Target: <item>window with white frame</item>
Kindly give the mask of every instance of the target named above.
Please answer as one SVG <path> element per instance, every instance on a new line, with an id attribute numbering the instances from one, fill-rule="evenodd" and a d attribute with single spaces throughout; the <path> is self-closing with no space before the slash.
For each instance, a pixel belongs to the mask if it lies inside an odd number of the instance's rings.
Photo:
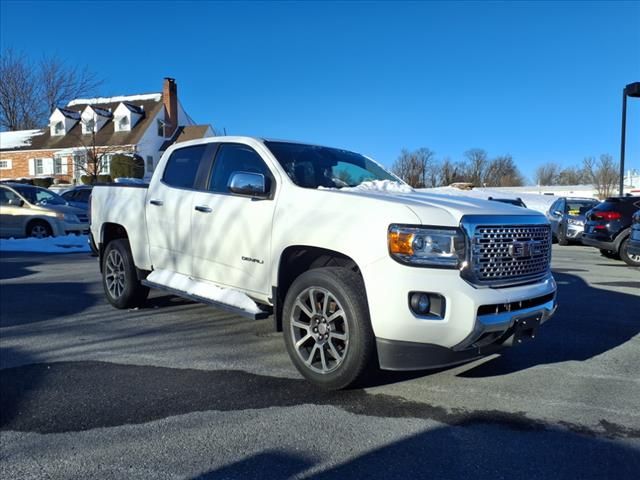
<path id="1" fill-rule="evenodd" d="M 163 137 L 165 136 L 164 128 L 165 124 L 162 120 L 157 120 L 157 135 Z"/>
<path id="2" fill-rule="evenodd" d="M 67 172 L 67 160 L 61 156 L 59 155 L 54 155 L 53 164 L 53 173 L 59 175 L 68 173 Z"/>
<path id="3" fill-rule="evenodd" d="M 100 157 L 99 163 L 100 162 L 99 168 L 100 167 L 98 174 L 102 174 L 107 175 L 110 173 L 110 168 L 111 160 L 113 155 L 111 154 L 105 154 Z"/>
<path id="4" fill-rule="evenodd" d="M 2 159 L 4 160 L 0 160 L 0 170 L 7 170 L 12 169 L 12 160 L 10 159 Z"/>
<path id="5" fill-rule="evenodd" d="M 84 122 L 83 123 L 83 133 L 86 134 L 91 133 L 94 131 L 95 125 L 95 121 L 94 119 L 90 119 Z"/>
<path id="6" fill-rule="evenodd" d="M 36 158 L 35 160 L 34 158 L 34 170 L 36 175 L 43 175 L 44 173 L 44 159 L 40 158 Z"/>
<path id="7" fill-rule="evenodd" d="M 64 130 L 64 125 L 62 121 L 59 121 L 55 123 L 54 128 L 54 134 L 57 135 L 61 135 L 65 133 Z"/>
<path id="8" fill-rule="evenodd" d="M 147 156 L 146 159 L 146 169 L 147 173 L 152 173 L 154 170 L 154 165 L 153 156 Z"/>
<path id="9" fill-rule="evenodd" d="M 127 116 L 122 116 L 116 120 L 117 131 L 126 131 L 130 130 L 130 126 L 129 119 Z"/>

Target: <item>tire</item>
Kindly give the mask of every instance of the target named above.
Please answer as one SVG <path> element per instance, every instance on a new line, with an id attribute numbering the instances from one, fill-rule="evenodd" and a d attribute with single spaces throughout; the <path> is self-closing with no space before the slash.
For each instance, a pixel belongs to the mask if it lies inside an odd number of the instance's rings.
<path id="1" fill-rule="evenodd" d="M 365 289 L 362 279 L 358 274 L 346 268 L 338 267 L 326 267 L 309 270 L 302 274 L 293 282 L 286 295 L 283 311 L 283 325 L 285 345 L 292 362 L 298 370 L 307 380 L 323 389 L 334 390 L 346 388 L 364 379 L 375 366 L 375 338 L 371 327 Z"/>
<path id="2" fill-rule="evenodd" d="M 600 250 L 601 255 L 607 258 L 612 259 L 619 259 L 618 253 L 614 251 L 601 249 Z"/>
<path id="3" fill-rule="evenodd" d="M 145 302 L 149 292 L 149 288 L 142 285 L 138 279 L 135 267 L 131 253 L 128 240 L 124 239 L 117 239 L 110 242 L 105 249 L 102 267 L 102 275 L 104 291 L 108 301 L 115 307 L 119 309 L 124 309 L 142 306 Z"/>
<path id="4" fill-rule="evenodd" d="M 53 231 L 50 224 L 43 220 L 33 220 L 27 225 L 26 232 L 27 237 L 44 238 L 53 236 Z"/>
<path id="5" fill-rule="evenodd" d="M 562 246 L 566 246 L 570 243 L 569 242 L 566 237 L 566 227 L 563 227 L 563 225 L 560 225 L 558 231 L 558 244 Z"/>
<path id="6" fill-rule="evenodd" d="M 632 255 L 628 253 L 628 248 L 629 238 L 626 238 L 621 244 L 619 252 L 620 258 L 628 265 L 635 267 L 640 267 L 640 255 Z"/>

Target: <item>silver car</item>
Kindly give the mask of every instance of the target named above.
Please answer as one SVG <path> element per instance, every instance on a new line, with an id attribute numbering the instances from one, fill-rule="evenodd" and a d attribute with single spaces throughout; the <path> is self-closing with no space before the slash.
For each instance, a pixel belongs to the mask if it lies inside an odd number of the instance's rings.
<path id="1" fill-rule="evenodd" d="M 62 197 L 46 189 L 30 185 L 12 183 L 8 184 L 0 184 L 0 236 L 7 237 L 15 236 L 44 237 L 65 235 L 71 233 L 79 234 L 88 232 L 89 226 L 87 211 L 70 206 Z"/>
<path id="2" fill-rule="evenodd" d="M 599 200 L 591 198 L 576 198 L 560 197 L 550 207 L 546 215 L 551 225 L 553 237 L 557 240 L 560 245 L 566 245 L 572 241 L 580 242 L 584 231 L 585 214 L 599 203 Z"/>

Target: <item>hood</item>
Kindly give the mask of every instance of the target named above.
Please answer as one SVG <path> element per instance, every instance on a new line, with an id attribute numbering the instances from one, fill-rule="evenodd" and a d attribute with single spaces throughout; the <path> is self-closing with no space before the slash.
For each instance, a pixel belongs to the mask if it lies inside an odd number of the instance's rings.
<path id="1" fill-rule="evenodd" d="M 411 209 L 420 219 L 423 224 L 447 226 L 458 226 L 463 216 L 473 215 L 528 216 L 546 218 L 540 212 L 504 203 L 469 197 L 444 194 L 423 193 L 418 191 L 406 192 L 387 192 L 352 189 L 346 190 L 330 190 L 338 194 L 349 195 L 355 195 L 376 200 L 401 204 Z"/>
<path id="2" fill-rule="evenodd" d="M 69 214 L 82 215 L 86 215 L 86 211 L 82 209 L 67 205 L 63 205 L 48 204 L 44 205 L 35 205 L 31 208 L 39 209 L 47 211 L 52 211 L 58 213 Z"/>

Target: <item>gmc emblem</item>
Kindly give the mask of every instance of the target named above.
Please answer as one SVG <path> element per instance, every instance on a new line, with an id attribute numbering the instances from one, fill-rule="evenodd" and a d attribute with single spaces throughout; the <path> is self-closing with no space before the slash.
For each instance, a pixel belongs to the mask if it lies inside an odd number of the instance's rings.
<path id="1" fill-rule="evenodd" d="M 514 259 L 525 258 L 540 254 L 542 251 L 542 242 L 533 240 L 523 242 L 515 241 L 509 246 L 508 251 L 509 255 Z"/>

